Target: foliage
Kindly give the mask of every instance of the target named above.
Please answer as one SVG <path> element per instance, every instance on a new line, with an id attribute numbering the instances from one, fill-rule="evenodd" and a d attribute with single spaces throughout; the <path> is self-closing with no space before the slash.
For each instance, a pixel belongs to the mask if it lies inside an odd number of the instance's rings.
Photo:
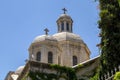
<path id="1" fill-rule="evenodd" d="M 99 78 L 99 67 L 97 68 L 93 71 L 94 73 L 92 77 L 91 76 L 90 80 L 98 80 Z"/>
<path id="2" fill-rule="evenodd" d="M 26 80 L 28 76 L 28 72 L 22 79 L 22 80 Z"/>
<path id="3" fill-rule="evenodd" d="M 114 80 L 120 80 L 120 72 L 116 72 L 115 77 L 114 75 Z"/>
<path id="4" fill-rule="evenodd" d="M 50 80 L 57 79 L 57 75 L 53 74 L 44 73 L 36 72 L 29 72 L 29 77 L 33 80 Z"/>
<path id="5" fill-rule="evenodd" d="M 40 72 L 36 72 L 30 71 L 28 75 L 29 75 L 30 78 L 32 78 L 32 80 L 42 80 L 40 79 L 45 80 L 59 80 L 60 78 L 64 78 L 66 80 L 77 80 L 77 79 L 74 69 L 73 69 L 69 67 L 64 66 L 56 65 L 51 64 L 50 67 L 58 72 L 56 73 L 48 73 Z"/>
<path id="6" fill-rule="evenodd" d="M 111 0 L 113 1 L 105 0 L 99 0 L 100 4 L 100 16 L 99 27 L 101 30 L 100 35 L 101 33 L 101 39 L 100 46 L 101 50 L 100 65 L 100 74 L 101 76 L 109 71 L 115 67 L 117 67 L 119 64 L 120 60 L 119 56 L 120 58 L 120 0 Z M 114 60 L 114 65 L 113 63 Z"/>
<path id="7" fill-rule="evenodd" d="M 90 80 L 98 80 L 99 76 L 99 74 L 97 73 L 92 77 L 91 76 Z"/>

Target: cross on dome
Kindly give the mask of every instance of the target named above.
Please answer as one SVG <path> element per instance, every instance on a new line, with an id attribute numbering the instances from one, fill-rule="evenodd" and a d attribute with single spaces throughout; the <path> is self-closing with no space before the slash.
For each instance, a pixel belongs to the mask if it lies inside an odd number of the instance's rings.
<path id="1" fill-rule="evenodd" d="M 67 10 L 66 8 L 61 9 L 65 12 L 63 13 L 66 14 Z"/>
<path id="2" fill-rule="evenodd" d="M 48 35 L 49 30 L 46 28 L 44 30 L 46 35 Z"/>

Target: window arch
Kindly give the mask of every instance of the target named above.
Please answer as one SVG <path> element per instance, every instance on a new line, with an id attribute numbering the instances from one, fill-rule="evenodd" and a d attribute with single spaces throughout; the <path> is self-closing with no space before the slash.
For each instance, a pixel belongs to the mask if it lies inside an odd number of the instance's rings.
<path id="1" fill-rule="evenodd" d="M 41 61 L 41 52 L 37 52 L 36 56 L 36 60 L 39 61 Z"/>
<path id="2" fill-rule="evenodd" d="M 48 52 L 48 63 L 53 63 L 53 53 L 52 52 Z"/>
<path id="3" fill-rule="evenodd" d="M 77 56 L 73 56 L 73 67 L 75 64 L 76 66 L 78 62 L 77 61 Z"/>

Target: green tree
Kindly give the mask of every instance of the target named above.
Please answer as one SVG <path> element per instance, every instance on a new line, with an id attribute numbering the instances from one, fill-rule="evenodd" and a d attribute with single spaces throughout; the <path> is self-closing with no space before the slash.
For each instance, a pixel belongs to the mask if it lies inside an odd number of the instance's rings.
<path id="1" fill-rule="evenodd" d="M 114 75 L 114 80 L 120 80 L 120 72 L 116 72 L 115 77 Z"/>
<path id="2" fill-rule="evenodd" d="M 114 69 L 114 67 L 118 67 L 116 66 L 120 65 L 120 4 L 119 6 L 120 2 L 119 2 L 120 0 L 99 0 L 100 6 L 100 16 L 99 27 L 101 31 L 100 32 L 101 40 L 100 44 L 101 50 L 100 65 L 100 75 L 102 75 L 106 73 L 112 69 Z"/>

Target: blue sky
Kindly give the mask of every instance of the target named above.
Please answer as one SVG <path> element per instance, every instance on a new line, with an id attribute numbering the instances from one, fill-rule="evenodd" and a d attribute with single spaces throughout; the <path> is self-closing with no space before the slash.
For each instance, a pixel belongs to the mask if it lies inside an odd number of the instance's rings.
<path id="1" fill-rule="evenodd" d="M 56 21 L 58 18 L 63 12 L 61 9 L 65 7 L 68 11 L 67 14 L 69 14 L 72 18 L 74 22 L 73 27 L 74 34 L 75 33 L 80 35 L 80 36 L 88 46 L 91 52 L 91 58 L 95 57 L 95 56 L 99 55 L 99 52 L 97 47 L 96 46 L 100 41 L 99 36 L 98 38 L 99 31 L 98 27 L 97 22 L 99 19 L 99 11 L 97 7 L 98 5 L 98 3 L 93 0 L 0 0 L 0 54 L 1 52 L 0 61 L 0 80 L 4 80 L 4 79 L 6 75 L 9 71 L 14 71 L 20 66 L 25 64 L 25 61 L 28 57 L 28 49 L 31 43 L 36 36 L 44 34 L 44 29 L 47 28 L 50 30 L 49 34 L 51 35 L 56 33 L 57 32 L 57 28 Z"/>

